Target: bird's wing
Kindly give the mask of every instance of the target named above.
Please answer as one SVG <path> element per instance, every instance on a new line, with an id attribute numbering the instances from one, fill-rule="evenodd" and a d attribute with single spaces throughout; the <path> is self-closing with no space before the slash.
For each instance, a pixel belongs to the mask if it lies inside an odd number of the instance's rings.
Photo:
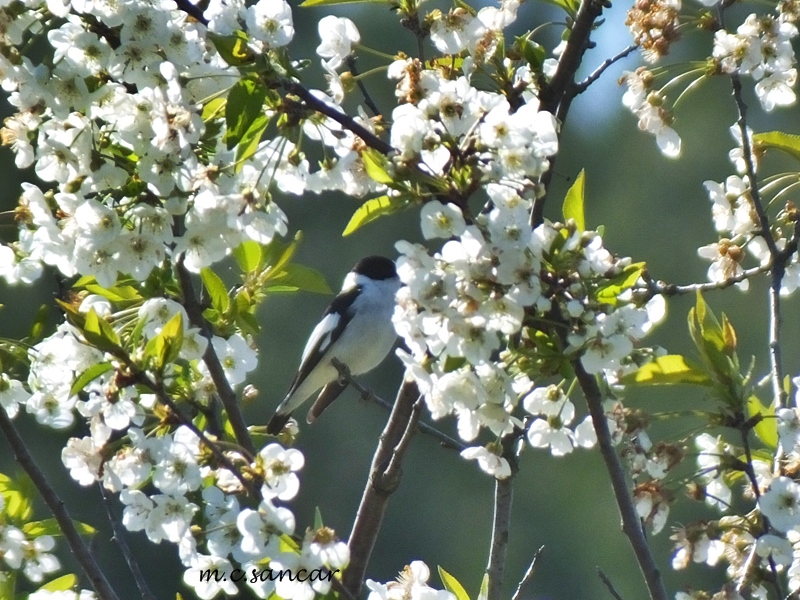
<path id="1" fill-rule="evenodd" d="M 286 396 L 290 397 L 318 364 L 327 351 L 339 338 L 352 318 L 350 308 L 360 293 L 360 285 L 337 295 L 326 310 L 321 320 L 311 334 L 302 355 L 301 364 Z"/>

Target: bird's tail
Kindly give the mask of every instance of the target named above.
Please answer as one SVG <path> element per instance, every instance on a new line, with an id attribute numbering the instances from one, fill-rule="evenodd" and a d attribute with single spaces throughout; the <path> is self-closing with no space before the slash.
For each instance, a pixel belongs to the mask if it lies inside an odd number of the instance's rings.
<path id="1" fill-rule="evenodd" d="M 283 414 L 276 412 L 267 425 L 267 433 L 271 435 L 279 435 L 293 414 L 290 412 Z"/>
<path id="2" fill-rule="evenodd" d="M 345 390 L 348 384 L 347 382 L 341 383 L 338 379 L 327 384 L 320 392 L 317 398 L 311 407 L 307 415 L 307 421 L 309 424 L 313 423 L 326 408 Z"/>

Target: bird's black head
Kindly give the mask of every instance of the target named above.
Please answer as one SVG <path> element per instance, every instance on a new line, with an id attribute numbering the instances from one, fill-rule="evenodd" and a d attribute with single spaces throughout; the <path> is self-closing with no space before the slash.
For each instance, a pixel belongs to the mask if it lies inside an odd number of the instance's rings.
<path id="1" fill-rule="evenodd" d="M 386 257 L 378 256 L 369 256 L 362 259 L 353 267 L 352 272 L 358 275 L 363 275 L 373 280 L 385 280 L 397 277 L 395 263 Z"/>

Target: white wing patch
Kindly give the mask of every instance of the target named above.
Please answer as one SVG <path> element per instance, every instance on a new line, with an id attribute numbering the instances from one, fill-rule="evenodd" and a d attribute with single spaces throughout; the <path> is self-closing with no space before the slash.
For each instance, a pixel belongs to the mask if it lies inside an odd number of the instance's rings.
<path id="1" fill-rule="evenodd" d="M 315 350 L 321 353 L 325 351 L 331 343 L 331 334 L 338 324 L 341 317 L 339 313 L 330 313 L 323 318 L 317 325 L 311 334 L 302 355 L 301 363 L 305 363 L 310 353 Z"/>

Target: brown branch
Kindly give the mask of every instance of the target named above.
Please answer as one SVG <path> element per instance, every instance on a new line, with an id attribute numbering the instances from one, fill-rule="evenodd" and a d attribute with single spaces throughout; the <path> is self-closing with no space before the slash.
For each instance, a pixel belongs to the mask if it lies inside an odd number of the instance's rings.
<path id="1" fill-rule="evenodd" d="M 184 256 L 180 255 L 176 263 L 176 268 L 183 296 L 183 304 L 192 323 L 200 329 L 209 342 L 205 352 L 203 358 L 222 404 L 226 412 L 239 445 L 253 457 L 255 454 L 255 449 L 242 414 L 239 407 L 236 395 L 226 377 L 220 361 L 212 344 L 212 333 L 202 313 L 202 308 L 197 301 L 191 276 L 184 264 Z"/>
<path id="2" fill-rule="evenodd" d="M 334 108 L 315 96 L 297 81 L 285 80 L 280 83 L 285 90 L 303 100 L 308 107 L 332 119 L 362 139 L 364 143 L 384 154 L 388 154 L 395 150 L 392 146 L 355 121 L 352 117 Z"/>
<path id="3" fill-rule="evenodd" d="M 575 85 L 575 91 L 576 95 L 583 93 L 592 84 L 612 65 L 631 54 L 638 47 L 636 44 L 632 44 L 627 47 L 612 57 L 605 60 L 588 76 L 583 80 Z"/>
<path id="4" fill-rule="evenodd" d="M 513 474 L 505 479 L 495 479 L 494 509 L 492 535 L 489 558 L 486 573 L 488 577 L 488 583 L 487 600 L 501 600 L 506 559 L 506 555 L 509 538 L 511 511 L 513 499 Z"/>
<path id="5" fill-rule="evenodd" d="M 167 392 L 162 383 L 155 381 L 142 371 L 135 375 L 138 382 L 150 388 L 155 394 L 159 402 L 167 406 L 174 417 L 196 435 L 215 457 L 224 466 L 237 478 L 247 492 L 255 499 L 260 499 L 261 495 L 251 481 L 247 479 L 225 454 L 218 445 L 208 438 L 205 433 L 201 430 L 188 418 L 182 413 L 177 405 Z M 128 365 L 134 369 L 134 365 Z"/>
<path id="6" fill-rule="evenodd" d="M 344 380 L 356 390 L 364 401 L 371 402 L 389 411 L 393 409 L 393 404 L 378 396 L 370 389 L 362 385 L 350 372 L 348 367 L 343 363 L 334 357 L 331 362 L 339 373 L 340 378 Z M 438 440 L 442 447 L 456 450 L 460 452 L 466 449 L 467 445 L 447 435 L 438 429 L 420 420 L 417 424 L 417 428 L 421 433 L 432 436 Z"/>
<path id="7" fill-rule="evenodd" d="M 157 600 L 155 596 L 150 589 L 142 573 L 137 560 L 133 555 L 126 541 L 126 532 L 119 519 L 114 514 L 111 504 L 110 498 L 102 483 L 98 484 L 102 498 L 113 532 L 113 540 L 118 546 L 126 562 L 135 582 L 141 596 L 142 600 Z"/>
<path id="8" fill-rule="evenodd" d="M 521 600 L 521 595 L 524 588 L 531 581 L 535 571 L 535 567 L 545 547 L 541 545 L 535 553 L 531 562 L 522 579 L 521 579 L 511 600 Z"/>
<path id="9" fill-rule="evenodd" d="M 622 464 L 613 446 L 611 435 L 602 402 L 602 394 L 595 378 L 586 372 L 579 360 L 572 362 L 578 381 L 586 400 L 597 437 L 599 449 L 610 477 L 612 487 L 621 518 L 623 531 L 628 538 L 646 583 L 651 600 L 668 600 L 668 596 L 660 573 L 647 542 L 645 534 L 630 493 Z"/>
<path id="10" fill-rule="evenodd" d="M 5 410 L 0 407 L 0 428 L 10 445 L 15 459 L 31 479 L 48 508 L 55 518 L 73 554 L 98 596 L 102 600 L 120 600 L 81 537 L 70 516 L 63 501 L 49 483 L 46 477 L 39 468 Z"/>
<path id="11" fill-rule="evenodd" d="M 361 501 L 348 544 L 350 552 L 350 564 L 343 574 L 342 583 L 352 596 L 359 597 L 367 566 L 373 550 L 391 494 L 399 487 L 401 474 L 399 466 L 413 430 L 414 413 L 420 411 L 415 407 L 420 395 L 416 382 L 405 380 L 399 389 L 392 412 L 380 438 L 371 466 L 369 478 L 364 490 Z"/>
<path id="12" fill-rule="evenodd" d="M 604 7 L 610 5 L 607 0 L 582 0 L 569 35 L 566 46 L 559 60 L 556 71 L 549 84 L 541 90 L 542 109 L 555 115 L 562 127 L 574 97 L 582 91 L 574 81 L 576 73 L 582 62 L 584 54 L 591 44 L 589 39 L 596 21 L 602 13 Z M 551 181 L 556 156 L 550 158 L 550 167 L 541 177 L 540 181 L 546 193 L 534 200 L 530 218 L 531 227 L 536 227 L 544 221 L 544 208 L 548 189 Z"/>
<path id="13" fill-rule="evenodd" d="M 658 294 L 668 297 L 692 293 L 719 290 L 724 289 L 753 277 L 770 271 L 770 265 L 765 265 L 744 270 L 740 273 L 721 282 L 706 282 L 702 283 L 681 285 L 677 284 L 671 284 L 646 278 L 647 290 L 651 297 Z"/>

